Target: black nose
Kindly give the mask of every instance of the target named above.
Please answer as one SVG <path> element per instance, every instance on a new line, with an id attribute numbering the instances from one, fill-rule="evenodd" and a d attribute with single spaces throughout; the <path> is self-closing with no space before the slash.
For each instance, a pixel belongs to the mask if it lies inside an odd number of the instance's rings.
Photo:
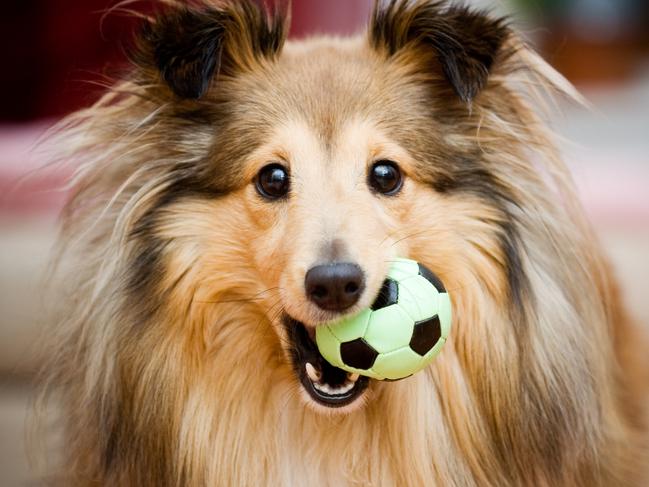
<path id="1" fill-rule="evenodd" d="M 333 311 L 341 311 L 354 305 L 358 300 L 364 289 L 364 273 L 358 265 L 353 263 L 334 263 L 312 267 L 307 273 L 305 279 L 306 293 L 309 299 L 323 309 Z"/>

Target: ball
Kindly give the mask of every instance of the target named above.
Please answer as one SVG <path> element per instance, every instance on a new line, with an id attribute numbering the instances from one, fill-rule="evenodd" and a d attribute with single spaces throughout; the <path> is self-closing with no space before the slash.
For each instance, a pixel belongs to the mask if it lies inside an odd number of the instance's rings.
<path id="1" fill-rule="evenodd" d="M 373 305 L 353 316 L 318 326 L 316 330 L 316 342 L 321 355 L 332 365 L 348 372 L 355 373 L 379 380 L 398 380 L 409 376 L 421 370 L 437 356 L 447 339 L 451 326 L 452 315 L 450 298 L 440 279 L 427 268 L 415 261 L 407 259 L 397 259 L 391 263 L 387 276 Z"/>

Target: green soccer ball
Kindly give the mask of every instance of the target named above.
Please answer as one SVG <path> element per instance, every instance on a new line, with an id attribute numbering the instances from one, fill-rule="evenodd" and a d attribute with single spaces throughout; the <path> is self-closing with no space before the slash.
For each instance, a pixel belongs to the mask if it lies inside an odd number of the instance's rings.
<path id="1" fill-rule="evenodd" d="M 451 325 L 451 304 L 449 296 L 440 280 L 428 269 L 415 261 L 407 259 L 396 259 L 391 265 L 386 279 L 373 305 L 354 316 L 318 326 L 316 330 L 316 342 L 321 355 L 332 365 L 347 371 L 380 380 L 398 380 L 409 376 L 421 370 L 437 356 L 447 339 Z"/>

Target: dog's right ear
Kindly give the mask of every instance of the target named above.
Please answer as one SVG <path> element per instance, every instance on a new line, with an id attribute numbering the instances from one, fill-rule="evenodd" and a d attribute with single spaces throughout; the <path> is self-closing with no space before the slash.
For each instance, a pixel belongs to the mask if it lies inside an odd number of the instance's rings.
<path id="1" fill-rule="evenodd" d="M 232 76 L 240 72 L 253 69 L 262 57 L 273 57 L 282 49 L 286 35 L 286 13 L 276 9 L 268 13 L 251 0 L 231 0 L 214 5 L 190 6 L 175 4 L 143 26 L 135 59 L 138 63 L 156 70 L 175 95 L 184 99 L 199 99 L 205 94 L 214 78 L 220 75 Z"/>
<path id="2" fill-rule="evenodd" d="M 391 56 L 410 47 L 422 47 L 435 53 L 444 75 L 462 101 L 470 103 L 486 85 L 492 67 L 502 53 L 504 46 L 512 34 L 504 19 L 492 18 L 482 12 L 463 6 L 457 6 L 445 0 L 376 0 L 375 8 L 371 18 L 369 35 L 371 46 Z"/>

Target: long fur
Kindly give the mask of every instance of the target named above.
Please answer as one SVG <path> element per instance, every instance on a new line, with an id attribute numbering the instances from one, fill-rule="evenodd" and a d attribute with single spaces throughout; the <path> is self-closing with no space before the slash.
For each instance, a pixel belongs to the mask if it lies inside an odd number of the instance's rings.
<path id="1" fill-rule="evenodd" d="M 569 175 L 554 147 L 542 110 L 551 92 L 578 98 L 572 87 L 526 46 L 502 21 L 442 2 L 395 0 L 378 2 L 366 37 L 285 42 L 285 12 L 265 13 L 249 1 L 166 5 L 139 35 L 132 71 L 95 105 L 70 117 L 60 133 L 61 159 L 80 162 L 63 222 L 59 280 L 65 308 L 52 350 L 59 352 L 47 371 L 49 388 L 60 399 L 65 429 L 65 458 L 55 478 L 63 485 L 453 485 L 646 486 L 646 390 L 649 383 L 645 341 L 623 311 L 611 273 L 579 205 Z M 455 319 L 453 332 L 441 356 L 425 371 L 398 383 L 374 383 L 358 409 L 331 415 L 309 405 L 292 370 L 278 317 L 285 312 L 312 319 L 298 292 L 299 271 L 312 257 L 318 223 L 334 212 L 350 223 L 340 232 L 372 270 L 368 286 L 378 288 L 388 257 L 407 254 L 437 271 L 452 294 Z M 322 189 L 313 166 L 325 155 L 368 139 L 401 157 L 410 177 L 406 194 L 380 207 L 366 190 L 335 197 Z M 299 175 L 294 201 L 280 211 L 254 199 L 248 183 L 256 162 L 283 155 L 269 150 L 270 142 L 311 159 L 311 166 L 291 166 Z M 347 162 L 331 163 L 332 171 L 355 178 Z"/>

